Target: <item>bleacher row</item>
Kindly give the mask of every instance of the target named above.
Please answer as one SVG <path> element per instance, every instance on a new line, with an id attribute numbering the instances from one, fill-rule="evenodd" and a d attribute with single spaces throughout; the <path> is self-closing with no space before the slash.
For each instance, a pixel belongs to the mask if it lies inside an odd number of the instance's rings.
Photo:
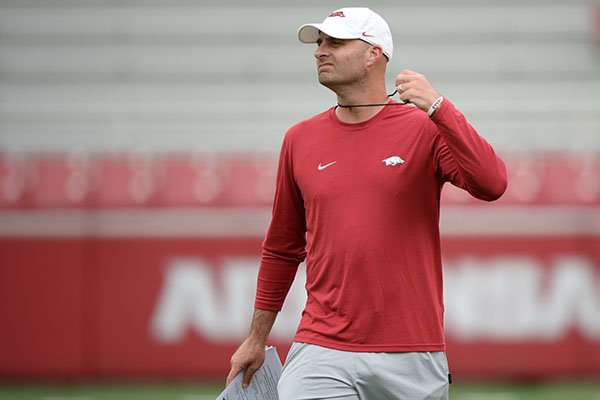
<path id="1" fill-rule="evenodd" d="M 238 154 L 218 155 L 210 154 L 184 154 L 114 154 L 102 156 L 76 155 L 65 157 L 55 155 L 15 157 L 0 157 L 0 209 L 10 210 L 63 209 L 100 209 L 142 207 L 158 208 L 181 207 L 259 207 L 267 209 L 271 205 L 275 188 L 276 156 L 272 154 Z M 499 205 L 549 206 L 553 205 L 600 206 L 600 157 L 573 155 L 524 154 L 519 156 L 514 154 L 507 159 L 510 184 Z M 449 187 L 442 192 L 442 203 L 453 205 L 483 205 L 462 190 Z"/>
<path id="2" fill-rule="evenodd" d="M 346 3 L 337 2 L 260 0 L 250 3 L 240 1 L 202 1 L 0 0 L 0 154 L 89 152 L 94 153 L 153 152 L 276 153 L 287 126 L 333 105 L 335 96 L 317 84 L 311 47 L 298 43 L 295 29 L 304 22 L 321 20 L 330 10 Z M 363 1 L 388 19 L 395 36 L 396 50 L 388 72 L 388 86 L 392 92 L 395 74 L 406 68 L 424 72 L 442 93 L 459 106 L 483 135 L 502 152 L 595 152 L 600 150 L 600 56 L 593 37 L 597 34 L 594 4 L 586 0 L 518 1 L 428 0 L 417 2 Z"/>

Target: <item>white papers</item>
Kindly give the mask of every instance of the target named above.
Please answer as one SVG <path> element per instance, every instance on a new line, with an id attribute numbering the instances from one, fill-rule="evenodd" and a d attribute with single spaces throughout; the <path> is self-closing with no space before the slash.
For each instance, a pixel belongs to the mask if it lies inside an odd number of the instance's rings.
<path id="1" fill-rule="evenodd" d="M 277 385 L 279 379 L 281 375 L 282 365 L 275 348 L 269 346 L 265 351 L 265 361 L 261 368 L 257 370 L 252 378 L 248 388 L 242 388 L 242 380 L 244 371 L 240 372 L 234 379 L 217 398 L 216 400 L 278 400 Z"/>

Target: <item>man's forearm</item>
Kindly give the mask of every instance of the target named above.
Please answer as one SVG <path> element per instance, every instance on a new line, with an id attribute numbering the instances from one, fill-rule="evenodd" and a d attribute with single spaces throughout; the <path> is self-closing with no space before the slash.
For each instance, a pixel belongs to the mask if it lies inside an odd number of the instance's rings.
<path id="1" fill-rule="evenodd" d="M 266 345 L 268 337 L 276 319 L 277 312 L 267 310 L 255 309 L 254 312 L 250 332 L 249 339 L 257 342 L 263 344 L 261 345 Z"/>

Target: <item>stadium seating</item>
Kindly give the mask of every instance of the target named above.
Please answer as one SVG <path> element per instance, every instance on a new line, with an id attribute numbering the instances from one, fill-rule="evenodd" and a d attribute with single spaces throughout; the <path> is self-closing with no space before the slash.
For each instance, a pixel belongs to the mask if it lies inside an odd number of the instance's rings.
<path id="1" fill-rule="evenodd" d="M 332 6 L 314 0 L 298 2 L 263 0 L 255 2 L 186 1 L 110 2 L 99 0 L 5 0 L 0 3 L 0 153 L 25 152 L 127 152 L 140 149 L 151 152 L 276 152 L 286 127 L 333 104 L 334 96 L 316 83 L 311 47 L 296 41 L 296 29 L 301 23 L 321 20 Z M 600 101 L 600 55 L 593 41 L 593 6 L 586 0 L 554 0 L 549 2 L 488 0 L 484 2 L 431 0 L 407 3 L 378 0 L 364 3 L 387 17 L 395 36 L 395 56 L 389 68 L 388 83 L 391 92 L 395 74 L 406 68 L 425 73 L 439 90 L 458 105 L 485 136 L 502 151 L 599 151 Z"/>

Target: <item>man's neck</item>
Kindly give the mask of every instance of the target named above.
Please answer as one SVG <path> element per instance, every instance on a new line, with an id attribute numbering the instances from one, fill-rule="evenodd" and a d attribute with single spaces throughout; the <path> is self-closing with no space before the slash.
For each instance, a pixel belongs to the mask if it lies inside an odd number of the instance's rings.
<path id="1" fill-rule="evenodd" d="M 371 118 L 382 110 L 383 106 L 369 106 L 367 107 L 337 107 L 335 111 L 337 116 L 342 122 L 351 123 L 358 123 L 363 122 Z M 358 94 L 351 96 L 337 96 L 338 105 L 348 106 L 357 105 L 380 104 L 387 104 L 389 100 L 384 90 L 379 93 L 371 95 L 366 95 L 366 93 L 356 92 Z"/>
<path id="2" fill-rule="evenodd" d="M 385 90 L 385 82 L 382 78 L 377 84 L 362 84 L 336 88 L 335 92 L 337 96 L 337 101 L 338 105 L 346 106 L 374 104 L 384 104 L 388 103 L 389 99 Z M 382 110 L 383 106 L 371 106 L 367 107 L 337 107 L 335 111 L 337 116 L 342 122 L 351 123 L 358 123 L 363 122 L 375 116 L 378 112 Z"/>

